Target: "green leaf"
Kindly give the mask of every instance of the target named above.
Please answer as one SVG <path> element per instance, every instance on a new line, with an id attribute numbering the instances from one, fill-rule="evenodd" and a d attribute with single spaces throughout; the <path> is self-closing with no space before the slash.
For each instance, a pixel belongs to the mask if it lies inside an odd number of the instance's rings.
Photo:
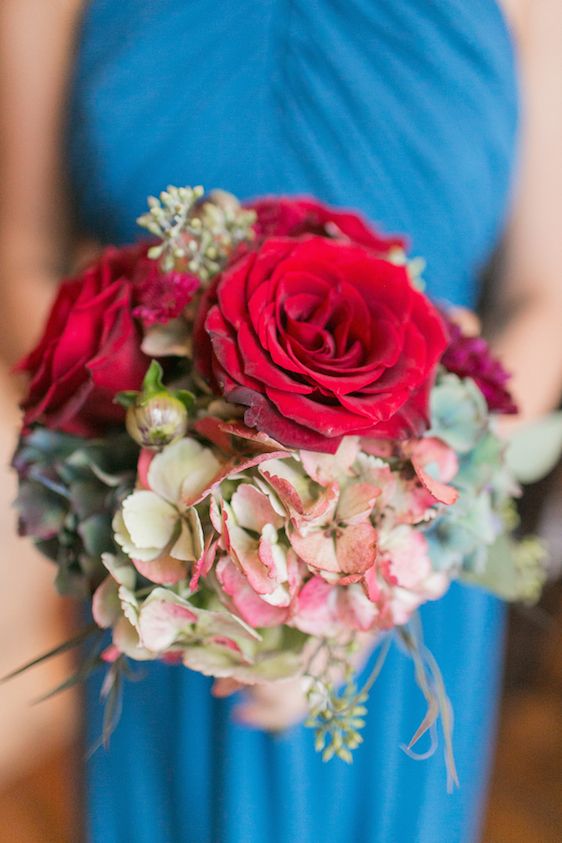
<path id="1" fill-rule="evenodd" d="M 163 375 L 163 370 L 160 364 L 156 360 L 152 360 L 143 381 L 143 397 L 147 398 L 154 394 L 158 394 L 167 390 L 162 381 Z"/>
<path id="2" fill-rule="evenodd" d="M 98 513 L 92 515 L 81 522 L 78 528 L 78 532 L 83 541 L 86 552 L 91 556 L 100 558 L 103 553 L 113 551 L 113 535 L 111 527 L 111 521 L 107 513 Z"/>
<path id="3" fill-rule="evenodd" d="M 20 486 L 19 492 L 15 504 L 20 516 L 20 523 L 23 534 L 28 535 L 40 540 L 47 540 L 53 538 L 62 528 L 68 513 L 68 505 L 62 497 L 36 483 L 24 481 Z"/>
<path id="4" fill-rule="evenodd" d="M 85 640 L 96 633 L 100 634 L 100 630 L 94 622 L 79 632 L 78 634 L 28 662 L 4 676 L 0 678 L 0 683 L 6 682 L 34 667 L 58 655 L 73 649 L 79 645 Z"/>
<path id="5" fill-rule="evenodd" d="M 172 392 L 173 396 L 179 400 L 184 405 L 188 412 L 192 412 L 195 406 L 195 397 L 192 393 L 187 390 L 183 389 L 177 389 Z"/>
<path id="6" fill-rule="evenodd" d="M 551 414 L 522 428 L 514 434 L 508 446 L 506 456 L 507 464 L 521 483 L 533 483 L 545 476 L 555 467 L 562 453 L 562 410 Z"/>
<path id="7" fill-rule="evenodd" d="M 34 705 L 43 702 L 76 685 L 87 680 L 92 673 L 99 667 L 104 664 L 100 656 L 101 642 L 103 635 L 102 631 L 98 630 L 97 642 L 79 665 L 75 673 L 71 675 L 49 691 L 32 701 Z"/>
<path id="8" fill-rule="evenodd" d="M 507 532 L 500 535 L 488 550 L 486 564 L 481 572 L 462 572 L 461 577 L 465 582 L 485 588 L 505 600 L 516 601 L 536 602 L 546 578 L 545 551 L 539 540 L 531 536 L 515 541 Z"/>
<path id="9" fill-rule="evenodd" d="M 130 407 L 130 406 L 134 406 L 138 398 L 139 392 L 131 390 L 129 391 L 122 391 L 116 394 L 113 400 L 113 402 L 120 405 L 126 409 Z"/>
<path id="10" fill-rule="evenodd" d="M 102 695 L 105 699 L 102 732 L 102 744 L 105 749 L 109 748 L 110 739 L 118 724 L 120 718 L 122 706 L 123 672 L 122 668 L 123 658 L 116 661 L 110 668 L 105 680 Z"/>
<path id="11" fill-rule="evenodd" d="M 80 572 L 68 565 L 61 565 L 58 569 L 54 584 L 57 592 L 63 596 L 69 596 L 85 600 L 91 598 L 91 590 L 87 581 Z"/>
<path id="12" fill-rule="evenodd" d="M 81 522 L 92 515 L 102 512 L 106 509 L 106 502 L 108 491 L 93 475 L 89 480 L 80 480 L 70 484 L 70 495 L 72 503 L 72 508 Z"/>

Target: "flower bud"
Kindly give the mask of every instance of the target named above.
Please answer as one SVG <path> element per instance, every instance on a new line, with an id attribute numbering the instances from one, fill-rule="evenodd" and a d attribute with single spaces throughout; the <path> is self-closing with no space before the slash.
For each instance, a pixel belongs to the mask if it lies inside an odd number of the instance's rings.
<path id="1" fill-rule="evenodd" d="M 129 435 L 142 447 L 152 449 L 159 449 L 185 435 L 188 427 L 188 413 L 186 407 L 179 399 L 168 393 L 164 392 L 138 402 L 128 408 L 126 416 L 126 425 Z"/>

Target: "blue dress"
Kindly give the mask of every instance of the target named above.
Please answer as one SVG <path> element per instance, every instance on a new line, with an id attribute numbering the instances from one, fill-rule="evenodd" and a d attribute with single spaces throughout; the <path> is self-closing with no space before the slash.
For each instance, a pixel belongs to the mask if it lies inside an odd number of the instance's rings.
<path id="1" fill-rule="evenodd" d="M 429 293 L 466 306 L 475 302 L 477 272 L 495 244 L 505 211 L 517 123 L 517 100 L 512 48 L 505 22 L 492 0 L 131 0 L 93 0 L 85 16 L 77 60 L 70 128 L 71 171 L 82 228 L 103 241 L 126 242 L 136 237 L 134 219 L 145 208 L 145 197 L 170 183 L 221 186 L 243 197 L 269 193 L 311 193 L 330 203 L 358 208 L 387 231 L 408 233 L 414 253 L 426 257 Z M 399 749 L 417 727 L 423 708 L 410 661 L 393 651 L 371 696 L 365 739 L 350 768 L 337 760 L 324 765 L 313 749 L 312 733 L 299 726 L 278 738 L 234 724 L 230 717 L 233 701 L 212 699 L 209 680 L 181 668 L 152 665 L 143 681 L 126 686 L 122 719 L 107 752 L 98 749 L 87 764 L 88 839 L 94 843 L 472 843 L 477 840 L 493 740 L 502 646 L 503 612 L 500 602 L 474 589 L 455 587 L 443 601 L 423 610 L 426 640 L 441 666 L 455 710 L 455 745 L 461 788 L 448 796 L 442 754 L 418 763 Z M 88 740 L 94 744 L 102 731 L 98 682 L 92 681 L 86 695 Z"/>

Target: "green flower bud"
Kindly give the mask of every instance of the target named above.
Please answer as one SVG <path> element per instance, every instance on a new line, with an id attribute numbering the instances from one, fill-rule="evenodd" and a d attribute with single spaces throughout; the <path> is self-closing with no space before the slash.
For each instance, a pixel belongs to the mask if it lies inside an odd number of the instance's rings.
<path id="1" fill-rule="evenodd" d="M 126 427 L 129 434 L 138 444 L 145 448 L 154 449 L 159 449 L 184 436 L 188 428 L 188 412 L 183 402 L 169 393 L 163 392 L 138 401 L 127 409 L 126 420 Z"/>

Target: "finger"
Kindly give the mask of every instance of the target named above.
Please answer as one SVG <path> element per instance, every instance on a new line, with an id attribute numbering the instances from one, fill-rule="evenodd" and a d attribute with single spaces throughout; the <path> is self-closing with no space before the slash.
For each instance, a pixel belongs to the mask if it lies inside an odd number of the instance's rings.
<path id="1" fill-rule="evenodd" d="M 248 697 L 235 708 L 234 713 L 235 720 L 257 728 L 269 730 L 279 730 L 287 728 L 303 720 L 309 710 L 305 699 L 302 695 L 281 695 L 276 699 L 271 697 L 265 698 L 256 694 L 257 689 L 252 689 Z"/>
<path id="2" fill-rule="evenodd" d="M 454 307 L 449 310 L 449 315 L 456 324 L 460 327 L 462 332 L 467 336 L 478 336 L 481 332 L 481 323 L 479 318 L 474 312 L 462 307 Z"/>
<path id="3" fill-rule="evenodd" d="M 228 697 L 239 690 L 244 686 L 236 680 L 226 677 L 228 678 L 222 678 L 216 679 L 212 687 L 211 692 L 214 697 L 219 698 Z"/>
<path id="4" fill-rule="evenodd" d="M 244 725 L 257 729 L 274 732 L 284 730 L 302 721 L 306 713 L 306 707 L 297 712 L 287 712 L 287 710 L 265 708 L 259 704 L 249 702 L 236 707 L 233 714 L 235 721 Z"/>

